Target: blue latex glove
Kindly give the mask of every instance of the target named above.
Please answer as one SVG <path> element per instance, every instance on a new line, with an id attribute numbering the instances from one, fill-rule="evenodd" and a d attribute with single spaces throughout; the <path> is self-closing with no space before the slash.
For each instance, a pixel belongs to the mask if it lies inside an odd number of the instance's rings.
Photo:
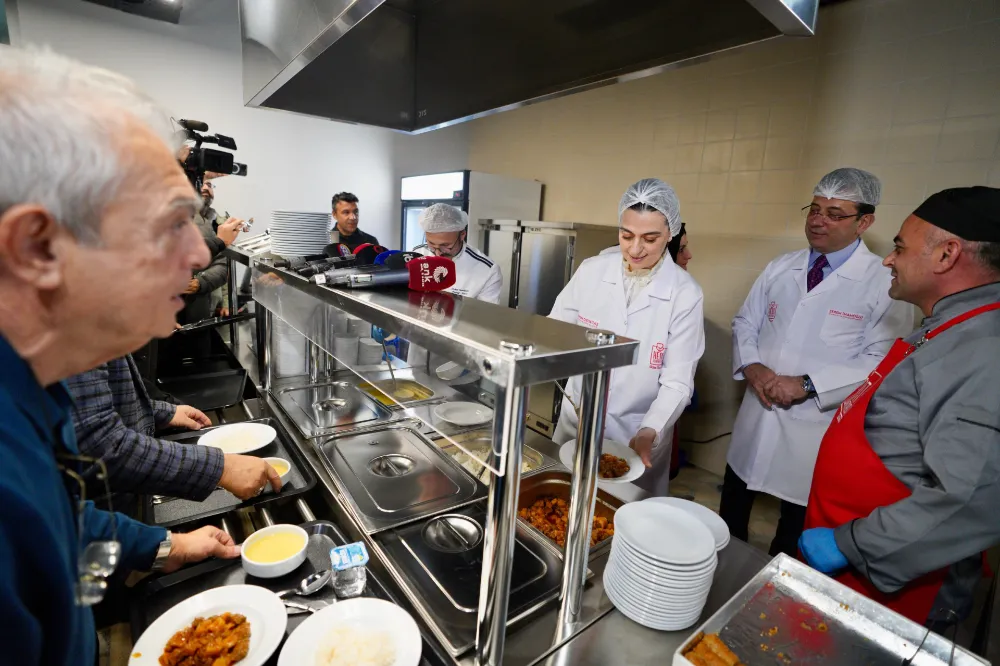
<path id="1" fill-rule="evenodd" d="M 803 532 L 798 542 L 799 548 L 808 564 L 815 569 L 826 575 L 848 567 L 849 563 L 847 559 L 837 546 L 832 528 L 813 528 Z"/>
<path id="2" fill-rule="evenodd" d="M 384 342 L 388 345 L 393 343 L 397 340 L 397 336 L 395 334 L 373 325 L 371 329 L 371 337 L 380 343 Z"/>

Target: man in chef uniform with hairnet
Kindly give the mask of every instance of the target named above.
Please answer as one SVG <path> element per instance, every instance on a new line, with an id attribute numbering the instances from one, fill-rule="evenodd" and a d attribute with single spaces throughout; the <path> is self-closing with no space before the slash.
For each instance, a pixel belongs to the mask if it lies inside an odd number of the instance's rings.
<path id="1" fill-rule="evenodd" d="M 769 553 L 795 555 L 805 516 L 813 470 L 821 441 L 839 403 L 849 395 L 881 361 L 895 340 L 913 330 L 912 307 L 889 297 L 890 274 L 881 258 L 869 251 L 860 236 L 873 225 L 881 191 L 880 181 L 872 174 L 855 168 L 839 168 L 824 176 L 815 188 L 811 204 L 803 208 L 808 249 L 785 254 L 770 262 L 756 281 L 733 322 L 733 378 L 747 380 L 746 391 L 734 425 L 719 511 L 734 536 L 746 542 L 753 500 L 760 491 L 781 499 L 781 515 Z"/>
<path id="2" fill-rule="evenodd" d="M 455 263 L 456 283 L 447 292 L 496 304 L 499 302 L 503 280 L 500 268 L 485 255 L 467 244 L 468 215 L 454 206 L 439 203 L 431 205 L 420 214 L 419 223 L 425 235 L 425 243 L 412 249 L 422 254 L 449 258 Z"/>

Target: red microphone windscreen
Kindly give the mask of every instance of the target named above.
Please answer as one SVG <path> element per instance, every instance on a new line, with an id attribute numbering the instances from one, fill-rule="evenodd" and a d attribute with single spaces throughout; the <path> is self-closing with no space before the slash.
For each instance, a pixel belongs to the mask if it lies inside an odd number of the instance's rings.
<path id="1" fill-rule="evenodd" d="M 447 293 L 433 293 L 410 291 L 407 296 L 410 304 L 417 306 L 418 310 L 417 316 L 420 320 L 425 321 L 437 326 L 447 325 L 453 316 L 456 304 L 455 297 Z"/>
<path id="2" fill-rule="evenodd" d="M 409 261 L 406 266 L 410 276 L 409 289 L 419 291 L 442 291 L 454 285 L 457 279 L 455 265 L 452 260 L 444 257 L 428 256 Z"/>

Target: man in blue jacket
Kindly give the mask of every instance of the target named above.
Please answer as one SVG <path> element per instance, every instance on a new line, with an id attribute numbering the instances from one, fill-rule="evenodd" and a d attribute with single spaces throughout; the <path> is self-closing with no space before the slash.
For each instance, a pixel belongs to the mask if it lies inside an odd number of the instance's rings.
<path id="1" fill-rule="evenodd" d="M 139 348 L 152 337 L 169 335 L 193 270 L 208 263 L 208 249 L 191 220 L 200 203 L 173 156 L 170 125 L 153 102 L 122 77 L 47 53 L 7 48 L 0 51 L 0 451 L 0 622 L 5 638 L 0 664 L 93 666 L 95 655 L 94 621 L 88 605 L 100 599 L 103 578 L 94 574 L 95 548 L 117 539 L 120 554 L 116 569 L 171 570 L 209 556 L 236 557 L 240 551 L 226 534 L 211 526 L 188 534 L 175 534 L 97 509 L 84 497 L 76 477 L 90 464 L 79 459 L 71 418 L 71 399 L 61 380 Z"/>

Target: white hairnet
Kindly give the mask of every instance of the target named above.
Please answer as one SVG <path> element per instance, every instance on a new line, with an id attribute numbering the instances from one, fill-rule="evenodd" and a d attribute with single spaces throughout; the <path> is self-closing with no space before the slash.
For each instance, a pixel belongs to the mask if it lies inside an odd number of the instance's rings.
<path id="1" fill-rule="evenodd" d="M 420 226 L 425 233 L 438 233 L 455 232 L 465 230 L 468 225 L 468 217 L 466 213 L 455 207 L 447 204 L 438 203 L 430 206 L 421 213 L 419 219 Z"/>
<path id="2" fill-rule="evenodd" d="M 825 175 L 819 182 L 814 190 L 813 195 L 833 199 L 838 199 L 876 206 L 880 203 L 881 189 L 881 184 L 878 178 L 872 173 L 856 168 L 838 168 Z"/>
<path id="3" fill-rule="evenodd" d="M 669 185 L 661 180 L 653 178 L 646 178 L 635 183 L 628 188 L 620 200 L 619 209 L 619 224 L 624 211 L 638 204 L 644 204 L 655 209 L 666 217 L 671 236 L 675 236 L 680 232 L 681 222 L 679 200 L 674 189 Z"/>

